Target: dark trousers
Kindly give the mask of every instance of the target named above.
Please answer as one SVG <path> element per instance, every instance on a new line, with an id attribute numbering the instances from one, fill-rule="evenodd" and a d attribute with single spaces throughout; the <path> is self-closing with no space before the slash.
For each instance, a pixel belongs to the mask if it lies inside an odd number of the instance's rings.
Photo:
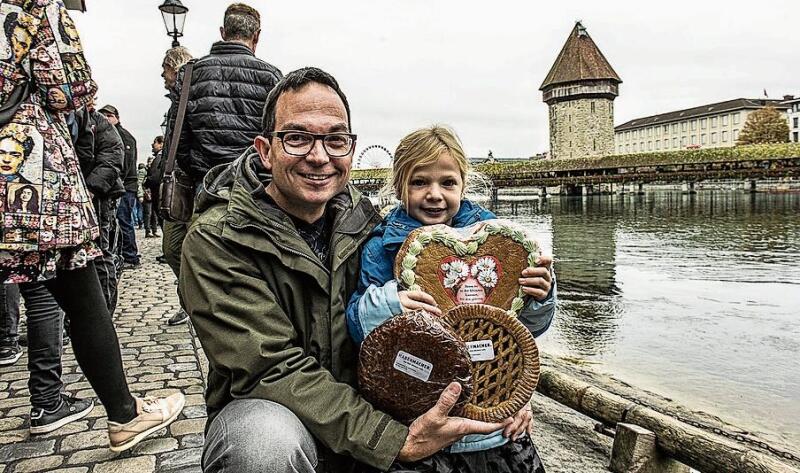
<path id="1" fill-rule="evenodd" d="M 0 284 L 0 346 L 5 346 L 14 345 L 18 339 L 18 326 L 20 313 L 19 310 L 20 296 L 19 287 L 15 284 Z"/>
<path id="2" fill-rule="evenodd" d="M 60 396 L 63 386 L 61 379 L 62 369 L 61 361 L 62 347 L 63 314 L 52 295 L 42 283 L 26 283 L 19 286 L 21 294 L 25 301 L 28 339 L 28 368 L 30 375 L 28 383 L 31 405 L 49 410 L 58 406 L 60 402 Z"/>
<path id="3" fill-rule="evenodd" d="M 152 201 L 146 201 L 143 203 L 144 223 L 144 227 L 146 231 L 151 233 L 155 235 L 158 229 L 161 225 L 159 217 L 155 207 L 157 204 Z"/>
<path id="4" fill-rule="evenodd" d="M 119 265 L 118 256 L 113 245 L 121 239 L 115 234 L 119 231 L 116 220 L 117 207 L 116 199 L 106 198 L 94 198 L 93 203 L 98 217 L 100 229 L 100 236 L 97 242 L 102 252 L 102 256 L 94 260 L 96 269 L 102 292 L 106 300 L 108 312 L 112 315 L 115 311 L 118 298 L 117 292 L 119 275 L 117 269 Z"/>
<path id="5" fill-rule="evenodd" d="M 118 339 L 113 325 L 93 262 L 89 262 L 86 268 L 67 271 L 59 270 L 56 278 L 41 283 L 49 290 L 55 300 L 71 321 L 71 333 L 72 345 L 78 364 L 107 411 L 108 419 L 115 422 L 127 423 L 137 415 L 135 401 L 130 393 L 123 369 Z M 33 337 L 29 335 L 29 346 Z"/>
<path id="6" fill-rule="evenodd" d="M 135 230 L 132 219 L 132 213 L 137 199 L 136 192 L 132 191 L 126 191 L 124 195 L 121 197 L 117 211 L 117 220 L 122 233 L 122 253 L 125 263 L 139 264 L 139 257 L 135 234 Z"/>

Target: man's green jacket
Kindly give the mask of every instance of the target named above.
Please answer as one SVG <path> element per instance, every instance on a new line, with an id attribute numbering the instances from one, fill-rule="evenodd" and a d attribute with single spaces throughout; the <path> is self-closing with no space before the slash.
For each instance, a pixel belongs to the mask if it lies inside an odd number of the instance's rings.
<path id="1" fill-rule="evenodd" d="M 328 211 L 334 215 L 331 235 L 330 262 L 322 263 L 297 232 L 291 219 L 266 201 L 264 182 L 269 179 L 256 154 L 246 153 L 231 164 L 213 168 L 204 180 L 205 190 L 199 195 L 197 212 L 203 212 L 191 228 L 183 244 L 180 292 L 210 364 L 206 397 L 209 421 L 231 400 L 241 398 L 261 398 L 280 403 L 294 412 L 317 440 L 322 462 L 320 471 L 349 472 L 355 459 L 383 470 L 389 467 L 405 441 L 407 428 L 365 401 L 356 391 L 357 348 L 347 334 L 345 312 L 347 301 L 357 284 L 361 248 L 378 218 L 369 200 L 351 186 L 328 202 Z"/>

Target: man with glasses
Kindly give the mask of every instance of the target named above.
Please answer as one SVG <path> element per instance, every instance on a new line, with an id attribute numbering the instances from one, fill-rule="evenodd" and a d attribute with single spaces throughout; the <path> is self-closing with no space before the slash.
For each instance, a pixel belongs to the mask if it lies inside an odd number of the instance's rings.
<path id="1" fill-rule="evenodd" d="M 361 248 L 379 219 L 370 201 L 348 183 L 356 137 L 352 132 L 348 102 L 333 76 L 313 67 L 290 72 L 269 94 L 262 119 L 263 133 L 255 139 L 255 147 L 228 166 L 215 168 L 206 177 L 196 210 L 201 214 L 184 240 L 180 290 L 209 362 L 206 440 L 203 456 L 203 471 L 344 472 L 386 470 L 395 460 L 412 461 L 427 457 L 466 434 L 492 432 L 503 426 L 447 416 L 461 393 L 457 382 L 446 389 L 437 405 L 407 427 L 371 406 L 356 391 L 357 349 L 346 332 L 345 306 L 357 284 Z"/>

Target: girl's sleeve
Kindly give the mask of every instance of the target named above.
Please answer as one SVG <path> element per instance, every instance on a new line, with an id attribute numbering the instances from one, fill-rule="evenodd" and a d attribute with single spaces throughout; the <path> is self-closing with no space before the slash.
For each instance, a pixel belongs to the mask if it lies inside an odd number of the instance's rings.
<path id="1" fill-rule="evenodd" d="M 552 283 L 550 292 L 546 298 L 542 301 L 538 301 L 532 297 L 528 297 L 525 305 L 518 316 L 519 320 L 527 327 L 534 337 L 537 337 L 545 332 L 549 328 L 555 313 L 557 298 L 557 283 L 555 273 L 551 268 Z"/>
<path id="2" fill-rule="evenodd" d="M 46 6 L 36 37 L 31 47 L 32 68 L 36 84 L 42 98 L 43 105 L 49 110 L 60 112 L 79 109 L 88 103 L 93 97 L 98 87 L 91 77 L 91 71 L 85 59 L 76 28 L 62 2 L 52 1 Z"/>
<path id="3" fill-rule="evenodd" d="M 402 308 L 399 301 L 397 283 L 393 278 L 392 267 L 393 263 L 380 244 L 380 238 L 369 241 L 362 252 L 361 267 L 358 288 L 351 297 L 346 312 L 348 329 L 351 337 L 356 343 L 360 344 L 372 330 L 393 316 L 402 313 Z"/>

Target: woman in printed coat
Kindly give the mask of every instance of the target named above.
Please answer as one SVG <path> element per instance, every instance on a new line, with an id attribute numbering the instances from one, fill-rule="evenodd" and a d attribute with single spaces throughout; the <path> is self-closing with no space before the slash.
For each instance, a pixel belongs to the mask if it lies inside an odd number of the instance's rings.
<path id="1" fill-rule="evenodd" d="M 51 385 L 60 377 L 60 339 L 53 343 L 53 332 L 60 334 L 60 318 L 52 316 L 60 305 L 70 320 L 74 351 L 79 364 L 107 411 L 111 449 L 117 451 L 127 449 L 176 418 L 183 406 L 184 398 L 180 392 L 166 398 L 135 398 L 130 394 L 122 367 L 118 341 L 92 261 L 100 252 L 94 240 L 98 237 L 97 219 L 72 146 L 64 114 L 83 106 L 91 100 L 96 90 L 74 25 L 62 3 L 55 0 L 1 0 L 0 19 L 4 32 L 0 39 L 0 102 L 6 104 L 19 84 L 33 80 L 33 91 L 22 103 L 11 119 L 0 127 L 0 283 L 18 283 L 26 299 L 29 321 L 29 354 L 43 352 L 49 362 L 47 373 L 36 372 L 49 382 L 32 378 L 31 432 L 47 432 L 86 415 L 91 409 L 91 402 L 78 400 L 62 393 Z M 35 204 L 28 202 L 23 213 L 13 201 L 20 192 L 38 200 Z"/>

